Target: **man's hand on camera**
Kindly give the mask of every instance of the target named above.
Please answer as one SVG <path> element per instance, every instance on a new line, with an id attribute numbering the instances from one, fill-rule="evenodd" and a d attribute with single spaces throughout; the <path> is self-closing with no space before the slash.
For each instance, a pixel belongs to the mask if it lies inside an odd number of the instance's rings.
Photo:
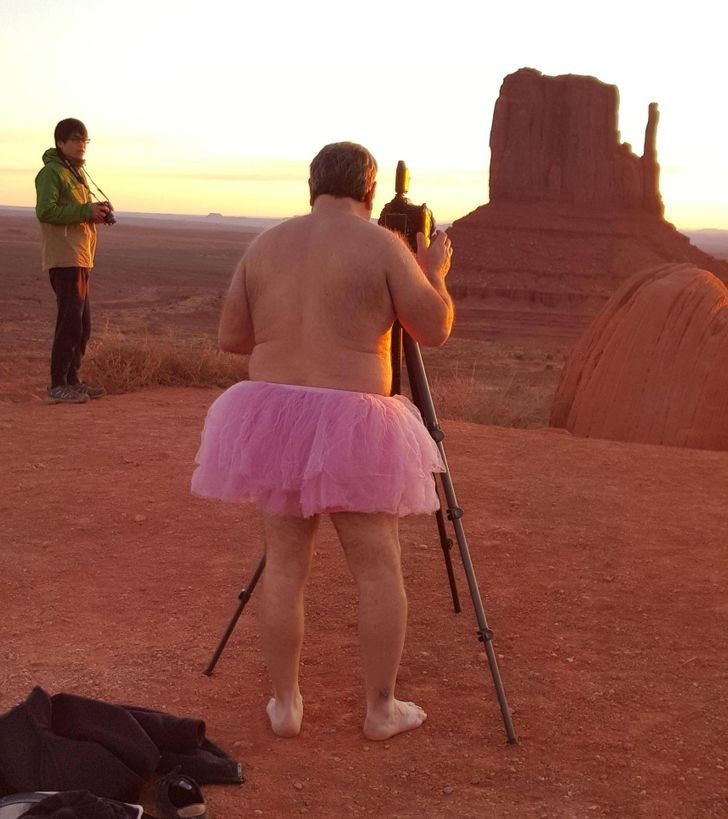
<path id="1" fill-rule="evenodd" d="M 436 231 L 428 247 L 423 233 L 417 233 L 417 261 L 429 280 L 438 279 L 444 279 L 447 275 L 451 266 L 452 246 L 449 236 L 443 231 Z"/>
<path id="2" fill-rule="evenodd" d="M 91 221 L 94 223 L 103 223 L 107 215 L 111 211 L 108 205 L 104 203 L 93 203 L 92 206 Z"/>

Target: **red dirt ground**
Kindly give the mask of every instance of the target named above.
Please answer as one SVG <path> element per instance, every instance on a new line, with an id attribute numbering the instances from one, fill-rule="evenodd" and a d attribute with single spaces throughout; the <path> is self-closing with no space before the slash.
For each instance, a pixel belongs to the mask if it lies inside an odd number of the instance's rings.
<path id="1" fill-rule="evenodd" d="M 411 607 L 398 693 L 422 703 L 429 716 L 424 728 L 383 743 L 369 743 L 360 733 L 363 714 L 353 586 L 329 524 L 323 526 L 309 589 L 302 680 L 306 709 L 303 734 L 293 741 L 272 736 L 263 710 L 269 691 L 257 639 L 255 594 L 243 615 L 213 678 L 201 674 L 261 553 L 260 523 L 252 509 L 192 498 L 187 488 L 204 415 L 218 390 L 155 389 L 76 406 L 45 406 L 27 387 L 27 363 L 47 359 L 47 336 L 38 338 L 49 307 L 38 290 L 13 313 L 13 334 L 5 336 L 5 350 L 19 354 L 3 363 L 6 402 L 0 404 L 0 514 L 1 526 L 0 712 L 23 700 L 34 685 L 206 719 L 209 737 L 244 764 L 245 785 L 204 787 L 213 817 L 228 819 L 251 816 L 522 817 L 720 817 L 728 815 L 727 588 L 728 453 L 583 440 L 555 430 L 517 430 L 444 421 L 445 443 L 502 676 L 520 742 L 508 746 L 459 560 L 454 557 L 464 612 L 454 616 L 433 517 L 406 519 L 402 526 L 403 562 Z"/>

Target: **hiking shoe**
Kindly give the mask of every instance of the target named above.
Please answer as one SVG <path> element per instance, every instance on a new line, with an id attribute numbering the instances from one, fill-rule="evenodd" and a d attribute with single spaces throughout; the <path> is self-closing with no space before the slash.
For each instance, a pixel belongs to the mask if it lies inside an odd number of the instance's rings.
<path id="1" fill-rule="evenodd" d="M 74 404 L 86 403 L 89 399 L 89 395 L 76 389 L 75 387 L 67 386 L 56 386 L 58 387 L 48 388 L 46 398 L 47 404 L 67 403 Z"/>
<path id="2" fill-rule="evenodd" d="M 179 765 L 156 782 L 156 805 L 164 819 L 207 819 L 208 815 L 206 805 L 201 791 L 194 779 L 181 773 Z"/>
<path id="3" fill-rule="evenodd" d="M 106 395 L 106 390 L 101 387 L 92 387 L 82 382 L 81 383 L 73 385 L 73 389 L 80 393 L 87 395 L 89 399 L 97 399 Z"/>

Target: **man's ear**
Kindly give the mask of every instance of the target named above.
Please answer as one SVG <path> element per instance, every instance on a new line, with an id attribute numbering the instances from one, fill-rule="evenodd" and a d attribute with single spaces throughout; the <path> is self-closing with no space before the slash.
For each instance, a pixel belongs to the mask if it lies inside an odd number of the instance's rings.
<path id="1" fill-rule="evenodd" d="M 372 185 L 371 189 L 366 193 L 364 199 L 364 203 L 370 211 L 373 209 L 373 202 L 376 190 L 376 180 Z"/>
<path id="2" fill-rule="evenodd" d="M 309 203 L 312 207 L 314 203 L 314 199 L 312 185 L 312 181 L 309 177 L 308 181 L 309 193 Z"/>

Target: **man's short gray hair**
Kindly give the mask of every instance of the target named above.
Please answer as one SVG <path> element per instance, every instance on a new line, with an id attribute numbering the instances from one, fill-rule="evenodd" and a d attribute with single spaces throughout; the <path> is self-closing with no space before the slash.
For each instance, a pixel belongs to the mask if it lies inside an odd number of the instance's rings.
<path id="1" fill-rule="evenodd" d="M 346 197 L 363 202 L 371 194 L 376 178 L 377 164 L 371 153 L 361 145 L 351 142 L 340 142 L 325 145 L 312 161 L 310 167 L 310 180 L 311 200 L 312 204 L 318 196 L 326 194 L 339 198 Z"/>

